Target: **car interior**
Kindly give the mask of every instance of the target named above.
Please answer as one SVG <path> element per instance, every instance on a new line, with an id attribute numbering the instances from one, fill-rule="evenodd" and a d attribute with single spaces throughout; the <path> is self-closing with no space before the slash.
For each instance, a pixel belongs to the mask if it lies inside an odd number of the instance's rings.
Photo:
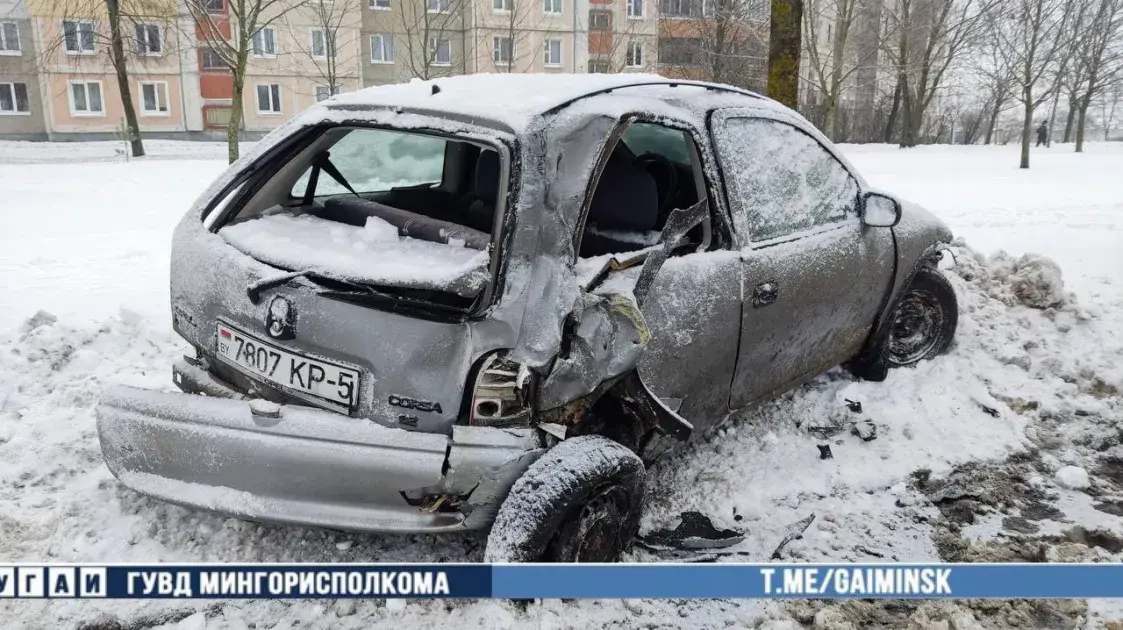
<path id="1" fill-rule="evenodd" d="M 615 146 L 604 166 L 592 198 L 581 242 L 580 258 L 637 251 L 657 244 L 662 230 L 671 212 L 677 208 L 686 208 L 700 201 L 698 190 L 706 190 L 694 141 L 686 132 L 654 123 L 637 122 L 630 125 Z M 688 244 L 708 244 L 710 225 L 706 222 L 687 235 Z"/>
<path id="2" fill-rule="evenodd" d="M 397 227 L 402 235 L 435 242 L 458 244 L 485 251 L 490 243 L 501 188 L 499 152 L 469 141 L 423 136 L 428 143 L 419 150 L 409 146 L 410 136 L 421 136 L 415 133 L 342 127 L 326 131 L 276 171 L 238 213 L 232 222 L 249 220 L 280 209 L 297 214 L 307 214 L 345 224 L 362 227 L 370 217 L 378 217 Z M 390 171 L 404 174 L 397 177 L 421 181 L 396 182 Z M 424 161 L 424 169 L 413 166 Z"/>
<path id="3" fill-rule="evenodd" d="M 421 134 L 384 130 L 340 127 L 325 132 L 278 169 L 238 213 L 235 223 L 282 210 L 355 226 L 364 226 L 369 217 L 378 217 L 397 227 L 402 235 L 440 243 L 452 243 L 486 251 L 491 241 L 501 189 L 501 157 L 495 149 L 464 140 L 426 136 L 426 150 L 433 165 L 421 182 L 386 186 L 380 166 L 368 164 L 370 153 L 390 154 L 385 164 L 418 159 L 416 146 L 399 154 L 382 146 Z M 580 257 L 632 252 L 656 245 L 670 212 L 696 204 L 705 186 L 697 149 L 689 133 L 655 123 L 635 122 L 623 133 L 605 164 L 593 194 L 580 245 Z M 709 244 L 710 226 L 707 221 L 688 234 L 688 244 Z"/>

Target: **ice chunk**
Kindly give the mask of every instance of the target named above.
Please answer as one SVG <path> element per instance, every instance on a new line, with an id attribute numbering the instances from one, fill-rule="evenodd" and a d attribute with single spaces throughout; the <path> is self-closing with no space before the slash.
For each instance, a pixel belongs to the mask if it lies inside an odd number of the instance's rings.
<path id="1" fill-rule="evenodd" d="M 1047 308 L 1058 304 L 1064 300 L 1064 287 L 1060 267 L 1052 260 L 1039 254 L 1027 253 L 1017 260 L 1014 272 L 1010 275 L 1009 280 L 1014 294 L 1023 304 L 1035 308 Z"/>
<path id="2" fill-rule="evenodd" d="M 1088 474 L 1083 468 L 1071 465 L 1060 468 L 1055 475 L 1055 481 L 1062 487 L 1079 490 L 1087 488 L 1091 485 Z"/>

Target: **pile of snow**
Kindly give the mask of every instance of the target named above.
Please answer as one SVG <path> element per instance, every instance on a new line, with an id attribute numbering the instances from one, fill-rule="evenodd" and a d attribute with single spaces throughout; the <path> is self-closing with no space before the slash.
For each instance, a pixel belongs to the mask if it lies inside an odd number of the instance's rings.
<path id="1" fill-rule="evenodd" d="M 377 217 L 369 217 L 364 227 L 353 226 L 308 215 L 277 213 L 224 227 L 217 233 L 240 251 L 263 262 L 290 270 L 315 270 L 354 281 L 405 287 L 450 290 L 467 296 L 476 295 L 488 280 L 489 252 L 466 248 L 461 245 L 436 243 L 399 235 L 397 227 Z"/>
<path id="2" fill-rule="evenodd" d="M 966 279 L 975 281 L 992 295 L 1010 305 L 1018 303 L 1034 308 L 1043 309 L 1061 305 L 1066 298 L 1060 266 L 1048 257 L 1034 253 L 1027 253 L 1015 259 L 1002 250 L 989 257 L 971 249 L 963 259 L 955 261 L 962 265 L 958 273 Z"/>

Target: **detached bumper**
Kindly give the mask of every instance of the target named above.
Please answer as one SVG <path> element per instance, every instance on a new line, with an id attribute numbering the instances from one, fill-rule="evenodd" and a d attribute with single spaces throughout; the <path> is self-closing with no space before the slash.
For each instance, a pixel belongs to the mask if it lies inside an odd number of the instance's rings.
<path id="1" fill-rule="evenodd" d="M 542 453 L 535 431 L 456 426 L 452 437 L 384 427 L 368 420 L 300 406 L 282 405 L 276 418 L 253 413 L 249 401 L 119 387 L 105 392 L 97 409 L 99 441 L 109 470 L 126 486 L 159 499 L 254 520 L 372 532 L 434 532 L 487 527 L 514 480 Z M 426 513 L 407 502 L 401 492 L 416 494 L 422 490 L 429 494 L 469 495 L 458 511 Z"/>

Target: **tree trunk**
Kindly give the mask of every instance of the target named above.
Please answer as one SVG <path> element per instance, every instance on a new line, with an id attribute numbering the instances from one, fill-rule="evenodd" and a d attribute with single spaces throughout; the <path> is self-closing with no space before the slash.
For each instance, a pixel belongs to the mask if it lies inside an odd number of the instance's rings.
<path id="1" fill-rule="evenodd" d="M 228 156 L 229 163 L 235 162 L 239 157 L 239 140 L 242 123 L 244 101 L 243 96 L 246 61 L 243 54 L 239 54 L 237 66 L 234 70 L 231 112 L 227 130 Z"/>
<path id="2" fill-rule="evenodd" d="M 793 109 L 798 108 L 798 95 L 801 42 L 801 30 L 803 7 L 802 0 L 771 0 L 771 17 L 768 65 L 767 96 Z"/>
<path id="3" fill-rule="evenodd" d="M 112 61 L 115 71 L 118 86 L 121 96 L 127 131 L 131 147 L 132 156 L 137 157 L 145 156 L 145 152 L 133 103 L 127 67 L 127 58 L 125 53 L 122 35 L 120 29 L 120 8 L 117 0 L 106 0 L 109 25 Z M 101 98 L 106 99 L 104 93 Z"/>
<path id="4" fill-rule="evenodd" d="M 884 133 L 883 140 L 886 144 L 892 142 L 894 129 L 901 102 L 902 78 L 899 74 L 894 91 L 892 103 Z"/>
<path id="5" fill-rule="evenodd" d="M 906 75 L 902 83 L 902 103 L 901 107 L 903 116 L 901 128 L 901 135 L 900 148 L 910 148 L 916 146 L 921 121 L 916 119 L 916 110 L 914 101 Z"/>
<path id="6" fill-rule="evenodd" d="M 1072 131 L 1077 107 L 1074 99 L 1070 99 L 1069 106 L 1063 138 L 1063 143 L 1068 143 L 1072 138 Z"/>
<path id="7" fill-rule="evenodd" d="M 1024 115 L 1022 132 L 1021 137 L 1021 154 L 1019 167 L 1027 170 L 1030 166 L 1030 147 L 1034 107 L 1033 109 L 1032 93 L 1028 88 L 1023 96 L 1024 100 Z"/>
<path id="8" fill-rule="evenodd" d="M 1085 133 L 1086 115 L 1089 104 L 1089 99 L 1084 99 L 1080 104 L 1078 115 L 1078 120 L 1076 128 L 1075 149 L 1077 153 L 1083 152 L 1083 146 Z"/>
<path id="9" fill-rule="evenodd" d="M 1005 99 L 997 98 L 986 128 L 984 145 L 988 145 L 991 144 L 1001 106 Z"/>

